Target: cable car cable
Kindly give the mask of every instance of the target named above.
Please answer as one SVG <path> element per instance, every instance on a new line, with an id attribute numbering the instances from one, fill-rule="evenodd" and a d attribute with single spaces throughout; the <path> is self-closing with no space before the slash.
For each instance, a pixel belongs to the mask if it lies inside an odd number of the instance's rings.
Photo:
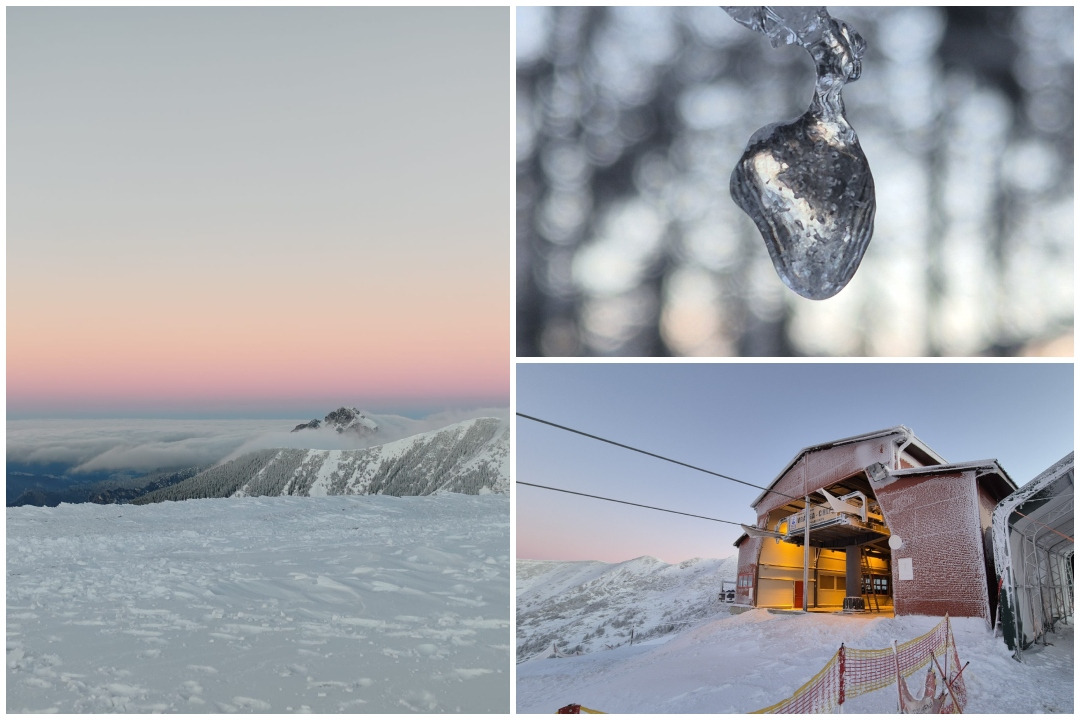
<path id="1" fill-rule="evenodd" d="M 742 523 L 735 522 L 668 509 L 600 496 L 543 485 L 521 481 L 515 481 L 517 484 L 576 495 L 628 505 L 692 517 L 717 522 L 741 526 Z"/>
<path id="2" fill-rule="evenodd" d="M 651 452 L 556 423 L 538 418 L 521 412 L 515 412 L 517 416 L 539 423 L 576 434 L 671 463 L 750 487 L 758 489 L 797 501 L 803 502 L 805 498 L 788 495 L 782 492 L 767 488 L 720 473 Z M 818 507 L 831 509 L 829 505 L 816 502 L 809 503 Z"/>

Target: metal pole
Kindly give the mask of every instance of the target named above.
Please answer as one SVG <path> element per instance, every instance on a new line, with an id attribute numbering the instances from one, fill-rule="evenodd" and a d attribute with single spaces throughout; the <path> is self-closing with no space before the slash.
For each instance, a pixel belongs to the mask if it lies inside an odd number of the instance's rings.
<path id="1" fill-rule="evenodd" d="M 1041 618 L 1041 635 L 1044 646 L 1046 643 L 1046 638 L 1045 636 L 1048 631 L 1046 624 L 1046 617 L 1048 608 L 1043 591 L 1045 583 L 1037 546 L 1036 541 L 1038 530 L 1036 529 L 1031 537 L 1032 549 L 1032 555 L 1035 561 L 1037 571 L 1037 575 L 1039 596 L 1039 603 Z"/>
<path id="2" fill-rule="evenodd" d="M 1073 610 L 1075 597 L 1073 581 L 1073 563 L 1069 557 L 1061 556 L 1061 561 L 1063 565 L 1064 581 L 1064 587 L 1066 594 L 1066 604 L 1065 608 L 1070 622 L 1072 624 L 1074 612 Z M 1074 557 L 1074 554 L 1069 556 Z"/>
<path id="3" fill-rule="evenodd" d="M 946 620 L 946 634 L 945 643 L 944 664 L 943 681 L 947 684 L 949 680 L 947 675 L 949 652 L 949 640 L 951 636 L 948 613 L 946 613 L 945 622 Z"/>
<path id="4" fill-rule="evenodd" d="M 898 657 L 897 646 L 895 638 L 893 642 L 894 657 L 894 661 L 896 669 L 898 700 L 898 711 L 903 713 L 905 709 L 901 683 L 904 682 L 901 675 Z"/>
<path id="5" fill-rule="evenodd" d="M 1062 619 L 1066 617 L 1065 593 L 1063 582 L 1063 574 L 1061 568 L 1060 557 L 1055 554 L 1051 554 L 1049 550 L 1047 550 L 1048 563 L 1050 563 L 1051 571 L 1051 580 L 1054 590 L 1054 596 L 1057 601 L 1058 605 L 1057 609 Z"/>
<path id="6" fill-rule="evenodd" d="M 803 588 L 802 609 L 805 613 L 808 607 L 807 602 L 809 591 L 809 566 L 810 510 L 809 495 L 804 496 L 805 510 L 804 545 Z"/>
<path id="7" fill-rule="evenodd" d="M 1048 583 L 1050 591 L 1050 601 L 1054 613 L 1060 613 L 1060 598 L 1058 590 L 1058 583 L 1056 577 L 1056 566 L 1053 560 L 1053 556 L 1049 550 L 1046 550 Z"/>

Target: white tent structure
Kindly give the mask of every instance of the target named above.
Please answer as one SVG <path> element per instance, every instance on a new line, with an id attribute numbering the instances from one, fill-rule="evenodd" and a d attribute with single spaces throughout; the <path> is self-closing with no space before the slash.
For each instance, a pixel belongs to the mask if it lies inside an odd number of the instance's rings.
<path id="1" fill-rule="evenodd" d="M 1069 454 L 999 503 L 993 512 L 992 529 L 996 569 L 1001 585 L 999 612 L 1005 641 L 1018 660 L 1033 643 L 1046 642 L 1045 636 L 1061 622 L 1072 623 L 1074 602 L 1073 481 L 1074 476 L 1073 453 Z"/>

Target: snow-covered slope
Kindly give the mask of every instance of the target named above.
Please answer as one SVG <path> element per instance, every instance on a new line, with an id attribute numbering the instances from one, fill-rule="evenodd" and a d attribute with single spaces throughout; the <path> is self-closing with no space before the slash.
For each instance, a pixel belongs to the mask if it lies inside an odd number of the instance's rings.
<path id="1" fill-rule="evenodd" d="M 213 497 L 299 495 L 308 496 L 375 494 L 398 495 L 426 495 L 441 491 L 475 494 L 509 491 L 509 426 L 505 421 L 494 418 L 476 418 L 433 431 L 360 450 L 271 449 L 247 453 L 174 486 L 150 493 L 134 502 L 141 503 Z"/>
<path id="2" fill-rule="evenodd" d="M 561 653 L 597 651 L 628 642 L 633 627 L 635 642 L 676 632 L 688 623 L 725 610 L 719 599 L 722 580 L 736 578 L 737 557 L 720 560 L 693 559 L 672 566 L 652 557 L 641 557 L 624 563 L 580 562 L 554 562 L 517 559 L 517 655 L 519 661 L 537 655 L 551 655 L 553 643 Z"/>
<path id="3" fill-rule="evenodd" d="M 244 498 L 149 505 L 62 505 L 56 508 L 8 508 L 7 516 L 7 711 L 108 712 L 508 712 L 511 704 L 509 498 L 505 495 L 472 496 L 445 494 L 429 497 Z"/>
<path id="4" fill-rule="evenodd" d="M 582 643 L 586 655 L 552 658 L 550 652 L 538 652 L 516 666 L 518 713 L 550 713 L 572 702 L 605 712 L 642 713 L 747 713 L 788 698 L 828 662 L 842 642 L 854 648 L 879 649 L 920 636 L 936 626 L 940 618 L 912 616 L 898 618 L 866 615 L 771 613 L 763 609 L 729 615 L 726 606 L 691 588 L 707 584 L 701 569 L 720 561 L 692 561 L 684 568 L 639 559 L 615 566 L 596 563 L 540 563 L 518 560 L 518 653 L 521 660 L 523 604 L 529 636 L 562 628 L 568 644 L 580 639 L 581 626 L 636 609 L 639 631 L 683 593 L 683 617 L 699 616 L 670 633 L 608 648 L 594 640 Z M 1037 647 L 1018 664 L 982 619 L 961 618 L 951 621 L 961 661 L 971 663 L 964 672 L 969 696 L 966 713 L 1071 713 L 1073 709 L 1073 631 L 1063 623 L 1047 647 Z M 896 685 L 890 685 L 875 692 L 848 700 L 844 712 L 896 713 Z M 650 564 L 665 581 L 651 585 L 642 569 Z M 628 581 L 605 582 L 605 575 L 620 567 Z M 534 620 L 541 614 L 548 618 L 543 624 Z M 550 592 L 540 586 L 550 579 Z M 575 578 L 589 579 L 578 587 Z M 578 616 L 590 618 L 577 625 Z"/>

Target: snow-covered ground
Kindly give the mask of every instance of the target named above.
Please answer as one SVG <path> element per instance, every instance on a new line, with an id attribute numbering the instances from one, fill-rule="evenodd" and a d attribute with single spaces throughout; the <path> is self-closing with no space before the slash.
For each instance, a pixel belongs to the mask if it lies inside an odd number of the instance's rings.
<path id="1" fill-rule="evenodd" d="M 563 627 L 559 649 L 571 648 L 583 640 L 576 618 L 585 611 L 592 618 L 625 616 L 631 607 L 658 609 L 682 608 L 682 617 L 693 617 L 692 604 L 698 603 L 699 616 L 671 632 L 628 645 L 622 637 L 606 646 L 586 640 L 587 655 L 550 659 L 551 650 L 535 652 L 517 666 L 517 712 L 550 713 L 571 702 L 606 712 L 645 713 L 747 713 L 787 698 L 827 663 L 842 642 L 853 648 L 878 649 L 922 635 L 934 627 L 941 618 L 824 614 L 775 614 L 761 609 L 730 615 L 728 606 L 715 600 L 721 577 L 715 577 L 716 593 L 696 592 L 692 588 L 705 586 L 699 569 L 720 561 L 695 561 L 671 566 L 647 557 L 618 564 L 518 561 L 519 651 L 530 636 L 521 632 L 522 600 L 526 598 L 526 618 L 546 617 L 533 628 L 550 636 Z M 951 621 L 961 661 L 971 663 L 965 671 L 969 698 L 966 713 L 1073 713 L 1073 627 L 1064 626 L 1048 639 L 1054 645 L 1027 650 L 1022 664 L 1014 661 L 1000 636 L 996 638 L 981 619 L 962 618 Z M 889 713 L 896 712 L 896 685 L 847 701 L 844 712 Z M 559 581 L 576 575 L 586 581 L 576 585 Z M 535 599 L 547 595 L 549 612 Z M 643 570 L 652 567 L 653 581 Z M 688 582 L 674 579 L 682 573 Z"/>
<path id="2" fill-rule="evenodd" d="M 20 507 L 7 509 L 7 710 L 75 712 L 238 712 L 507 712 L 510 708 L 511 664 L 509 502 L 507 495 L 472 496 L 444 494 L 425 497 L 364 496 L 203 499 L 145 506 L 62 505 L 55 508 Z"/>

